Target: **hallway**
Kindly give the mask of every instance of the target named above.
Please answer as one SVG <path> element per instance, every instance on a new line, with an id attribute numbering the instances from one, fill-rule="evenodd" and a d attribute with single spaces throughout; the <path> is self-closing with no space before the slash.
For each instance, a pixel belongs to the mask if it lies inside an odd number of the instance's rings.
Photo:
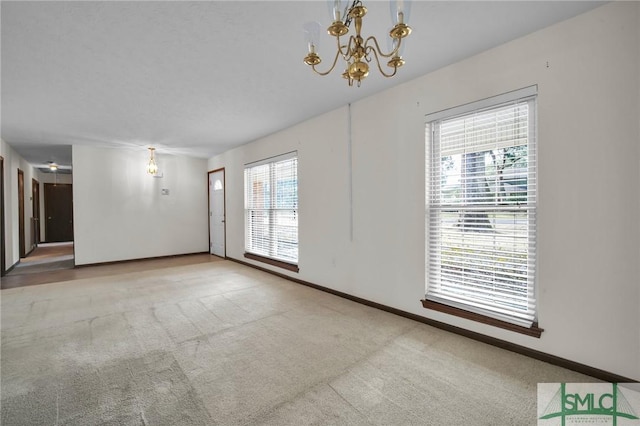
<path id="1" fill-rule="evenodd" d="M 116 262 L 108 262 L 103 264 L 74 266 L 74 258 L 63 260 L 70 255 L 62 253 L 63 247 L 58 247 L 58 255 L 53 255 L 54 250 L 40 260 L 33 258 L 33 266 L 29 266 L 29 262 L 24 261 L 30 258 L 24 259 L 9 274 L 1 278 L 0 289 L 6 289 L 66 281 L 107 276 L 111 275 L 195 264 L 220 261 L 218 257 L 205 253 L 200 253 Z M 59 267 L 54 268 L 56 264 L 67 262 L 68 268 Z M 52 243 L 54 244 L 67 244 L 66 250 L 72 250 L 72 243 Z"/>
<path id="2" fill-rule="evenodd" d="M 45 272 L 64 269 L 72 269 L 74 266 L 74 246 L 73 242 L 61 242 L 57 243 L 42 243 L 31 252 L 26 258 L 20 259 L 20 261 L 6 276 L 12 276 Z"/>

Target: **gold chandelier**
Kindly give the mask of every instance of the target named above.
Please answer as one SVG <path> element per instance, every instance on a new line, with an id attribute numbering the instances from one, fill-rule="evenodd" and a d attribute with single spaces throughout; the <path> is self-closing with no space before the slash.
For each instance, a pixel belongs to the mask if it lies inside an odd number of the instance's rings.
<path id="1" fill-rule="evenodd" d="M 386 77 L 393 77 L 397 71 L 406 62 L 402 59 L 401 52 L 402 39 L 411 34 L 411 28 L 404 23 L 410 5 L 408 1 L 397 0 L 391 2 L 392 21 L 394 25 L 388 34 L 391 38 L 391 52 L 384 54 L 375 37 L 371 36 L 364 39 L 361 34 L 363 17 L 367 14 L 367 10 L 360 0 L 353 1 L 350 7 L 347 1 L 336 0 L 330 2 L 333 22 L 327 29 L 328 34 L 335 37 L 337 42 L 337 51 L 331 66 L 326 72 L 317 71 L 316 66 L 322 62 L 316 51 L 318 44 L 320 29 L 319 23 L 309 23 L 305 25 L 305 33 L 308 45 L 308 53 L 304 60 L 317 74 L 324 76 L 333 71 L 340 57 L 346 62 L 346 68 L 342 75 L 352 87 L 354 80 L 360 86 L 362 80 L 369 75 L 369 63 L 374 59 L 381 74 Z M 340 38 L 349 32 L 349 26 L 353 20 L 355 26 L 355 35 L 351 35 L 345 45 Z M 381 58 L 389 58 L 387 65 L 393 70 L 386 74 L 381 65 Z"/>

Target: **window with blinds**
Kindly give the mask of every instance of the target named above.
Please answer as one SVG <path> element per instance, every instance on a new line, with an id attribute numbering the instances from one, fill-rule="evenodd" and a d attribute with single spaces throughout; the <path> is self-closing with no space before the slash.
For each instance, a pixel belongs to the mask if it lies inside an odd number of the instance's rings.
<path id="1" fill-rule="evenodd" d="M 245 251 L 249 253 L 297 265 L 298 259 L 298 209 L 297 152 L 291 153 L 250 164 L 245 166 Z"/>
<path id="2" fill-rule="evenodd" d="M 487 100 L 475 110 L 473 104 L 464 107 L 469 111 L 427 122 L 426 249 L 426 299 L 526 327 L 531 327 L 536 320 L 535 282 L 536 262 L 536 197 L 535 94 L 487 107 Z"/>

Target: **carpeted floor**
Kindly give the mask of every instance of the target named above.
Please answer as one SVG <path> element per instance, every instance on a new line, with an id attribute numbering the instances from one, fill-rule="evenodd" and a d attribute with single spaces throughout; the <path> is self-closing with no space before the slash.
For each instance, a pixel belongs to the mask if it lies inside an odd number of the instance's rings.
<path id="1" fill-rule="evenodd" d="M 2 425 L 371 425 L 536 425 L 536 386 L 538 382 L 588 382 L 592 378 L 434 328 L 269 275 L 229 261 L 207 263 L 2 290 L 1 415 Z"/>

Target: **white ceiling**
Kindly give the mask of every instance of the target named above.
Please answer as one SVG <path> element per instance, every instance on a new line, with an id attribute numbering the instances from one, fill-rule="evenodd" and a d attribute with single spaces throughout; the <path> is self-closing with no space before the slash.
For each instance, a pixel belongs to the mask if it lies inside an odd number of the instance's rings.
<path id="1" fill-rule="evenodd" d="M 409 24 L 414 28 L 403 53 L 407 63 L 393 79 L 384 79 L 374 69 L 360 88 L 348 86 L 338 70 L 326 77 L 315 76 L 302 60 L 306 53 L 302 27 L 305 22 L 316 21 L 328 26 L 328 9 L 325 1 L 235 1 L 167 2 L 163 1 L 17 2 L 1 1 L 1 137 L 33 165 L 55 161 L 65 166 L 71 163 L 70 144 L 143 149 L 153 144 L 159 153 L 182 154 L 206 158 L 424 74 L 598 6 L 598 2 L 560 1 L 509 2 L 413 1 Z M 364 21 L 362 33 L 384 39 L 391 24 L 387 1 L 366 1 L 369 12 Z M 334 41 L 323 33 L 319 52 L 329 64 Z"/>

